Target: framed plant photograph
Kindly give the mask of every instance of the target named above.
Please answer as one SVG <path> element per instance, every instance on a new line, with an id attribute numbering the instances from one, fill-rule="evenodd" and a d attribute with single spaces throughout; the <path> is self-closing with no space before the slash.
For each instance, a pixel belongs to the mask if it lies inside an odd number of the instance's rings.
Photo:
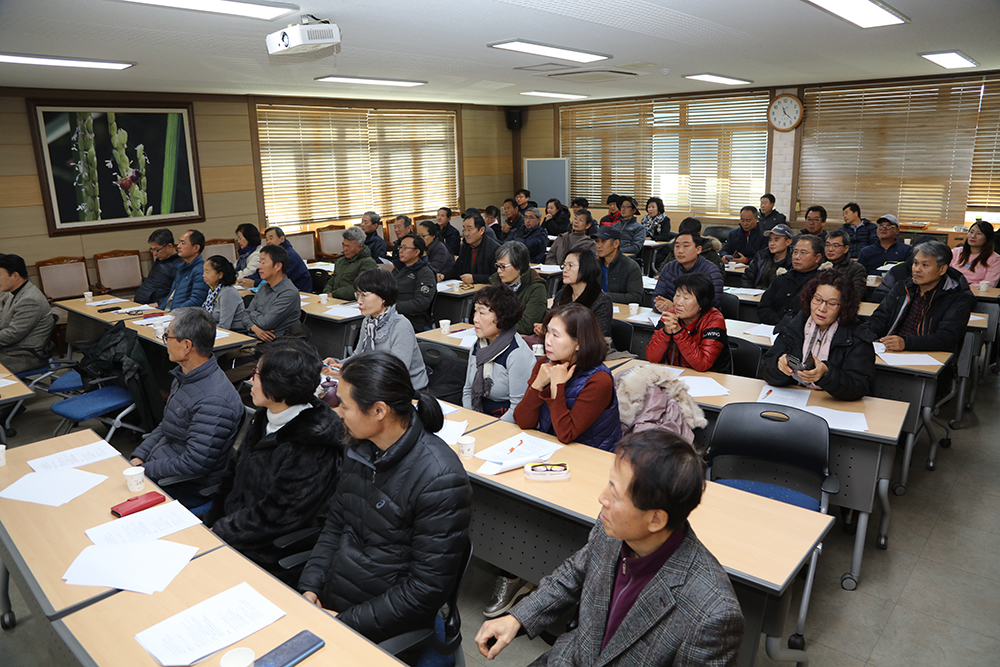
<path id="1" fill-rule="evenodd" d="M 133 227 L 163 226 L 204 220 L 204 207 L 199 175 L 191 104 L 163 104 L 155 106 L 103 104 L 87 102 L 59 104 L 28 100 L 40 180 L 50 236 L 108 231 Z"/>

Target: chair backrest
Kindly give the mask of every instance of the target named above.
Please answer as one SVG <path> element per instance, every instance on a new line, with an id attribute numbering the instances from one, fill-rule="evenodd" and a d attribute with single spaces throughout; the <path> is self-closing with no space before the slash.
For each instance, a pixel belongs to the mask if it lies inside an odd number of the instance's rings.
<path id="1" fill-rule="evenodd" d="M 750 378 L 758 378 L 759 365 L 762 355 L 761 349 L 757 344 L 738 338 L 729 338 L 728 341 L 732 357 L 732 371 L 734 375 Z"/>
<path id="2" fill-rule="evenodd" d="M 220 255 L 226 258 L 235 265 L 237 258 L 236 243 L 230 239 L 221 239 L 217 238 L 207 240 L 202 256 L 206 259 L 215 255 Z"/>
<path id="3" fill-rule="evenodd" d="M 107 252 L 94 254 L 94 259 L 98 283 L 102 286 L 113 291 L 117 290 L 132 289 L 141 285 L 142 281 L 140 254 L 139 250 L 115 250 Z"/>
<path id="4" fill-rule="evenodd" d="M 312 280 L 313 293 L 320 294 L 328 281 L 331 273 L 323 269 L 308 269 Z"/>
<path id="5" fill-rule="evenodd" d="M 343 253 L 342 244 L 345 229 L 329 226 L 315 230 L 317 250 L 326 255 L 339 255 Z"/>
<path id="6" fill-rule="evenodd" d="M 739 299 L 736 295 L 727 293 L 724 292 L 721 296 L 719 308 L 724 318 L 728 320 L 733 319 L 739 319 L 739 313 L 740 303 Z"/>
<path id="7" fill-rule="evenodd" d="M 56 300 L 81 296 L 84 292 L 91 291 L 84 257 L 57 257 L 36 262 L 40 285 L 43 293 L 52 300 Z"/>
<path id="8" fill-rule="evenodd" d="M 616 351 L 623 352 L 630 352 L 633 338 L 634 330 L 631 324 L 620 320 L 612 319 L 611 333 L 612 343 Z"/>
<path id="9" fill-rule="evenodd" d="M 796 408 L 756 403 L 728 403 L 719 413 L 706 455 L 712 470 L 712 479 L 732 477 L 765 481 L 808 493 L 815 493 L 819 490 L 814 478 L 825 479 L 829 474 L 829 429 L 826 421 L 820 417 Z M 789 467 L 807 474 L 797 476 Z"/>
<path id="10" fill-rule="evenodd" d="M 997 339 L 998 326 L 1000 326 L 1000 306 L 996 303 L 985 303 L 977 300 L 977 302 L 972 312 L 980 313 L 988 315 L 988 322 L 983 337 L 984 341 L 988 343 L 993 342 Z"/>
<path id="11" fill-rule="evenodd" d="M 728 240 L 729 233 L 734 229 L 734 227 L 720 226 L 709 226 L 702 229 L 702 237 L 713 237 L 718 239 L 724 243 Z"/>
<path id="12" fill-rule="evenodd" d="M 418 344 L 425 366 L 432 368 L 445 359 L 458 361 L 457 353 L 449 347 L 432 342 L 418 339 Z"/>
<path id="13" fill-rule="evenodd" d="M 300 232 L 302 233 L 289 234 L 285 236 L 286 239 L 299 254 L 305 262 L 309 262 L 314 261 L 316 257 L 315 252 L 315 236 L 312 231 Z"/>

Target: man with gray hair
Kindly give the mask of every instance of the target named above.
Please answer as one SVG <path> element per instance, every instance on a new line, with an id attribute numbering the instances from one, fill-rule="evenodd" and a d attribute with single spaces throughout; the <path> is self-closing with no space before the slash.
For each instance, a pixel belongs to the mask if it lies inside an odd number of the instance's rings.
<path id="1" fill-rule="evenodd" d="M 173 320 L 163 337 L 169 359 L 179 365 L 170 371 L 174 378 L 162 421 L 132 454 L 131 464 L 144 467 L 146 475 L 154 481 L 178 475 L 197 475 L 199 479 L 170 488 L 170 493 L 188 507 L 199 506 L 207 501 L 198 494 L 200 488 L 218 483 L 227 461 L 227 456 L 241 425 L 245 411 L 239 395 L 218 364 L 212 352 L 215 342 L 215 324 L 211 316 L 199 306 L 173 310 Z"/>
<path id="2" fill-rule="evenodd" d="M 366 237 L 364 243 L 369 250 L 372 258 L 378 261 L 385 259 L 388 247 L 386 241 L 378 234 L 378 230 L 381 226 L 381 217 L 376 211 L 367 211 L 363 215 L 360 226 Z"/>
<path id="3" fill-rule="evenodd" d="M 342 256 L 336 260 L 334 272 L 325 285 L 323 291 L 338 299 L 349 300 L 354 300 L 354 281 L 360 274 L 377 266 L 376 261 L 372 258 L 369 248 L 364 244 L 365 234 L 360 227 L 350 227 L 344 231 L 342 243 Z"/>
<path id="4" fill-rule="evenodd" d="M 508 242 L 517 241 L 523 244 L 528 248 L 531 263 L 543 263 L 547 244 L 547 233 L 541 225 L 543 216 L 540 210 L 534 207 L 528 207 L 522 212 L 523 225 L 511 231 L 505 240 Z"/>
<path id="5" fill-rule="evenodd" d="M 924 351 L 956 351 L 961 343 L 975 299 L 964 276 L 950 265 L 952 255 L 947 245 L 939 241 L 928 241 L 915 246 L 910 278 L 897 282 L 873 314 L 861 327 L 860 334 L 865 340 L 882 342 L 890 353 L 907 350 Z"/>

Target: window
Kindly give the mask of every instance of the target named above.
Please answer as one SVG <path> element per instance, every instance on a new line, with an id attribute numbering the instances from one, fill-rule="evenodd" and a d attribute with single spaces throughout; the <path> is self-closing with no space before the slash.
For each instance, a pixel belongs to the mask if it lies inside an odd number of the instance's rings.
<path id="1" fill-rule="evenodd" d="M 667 209 L 689 211 L 703 215 L 738 216 L 741 206 L 756 202 L 765 189 L 768 137 L 766 113 L 769 97 L 763 93 L 742 96 L 640 100 L 566 106 L 560 108 L 561 156 L 570 158 L 571 194 L 602 202 L 611 193 L 634 195 L 642 204 L 648 196 L 661 196 Z"/>
<path id="2" fill-rule="evenodd" d="M 300 224 L 358 218 L 367 210 L 375 210 L 385 215 L 435 212 L 441 206 L 458 207 L 456 116 L 454 112 L 354 109 L 317 107 L 258 105 L 257 114 L 265 208 L 269 224 Z"/>
<path id="3" fill-rule="evenodd" d="M 952 226 L 964 223 L 968 207 L 1000 210 L 1000 149 L 998 143 L 1000 116 L 1000 79 L 978 76 L 891 84 L 869 87 L 830 87 L 806 89 L 800 160 L 799 201 L 805 206 L 819 203 L 835 210 L 849 201 L 857 201 L 869 219 L 887 213 L 896 214 L 902 222 Z"/>

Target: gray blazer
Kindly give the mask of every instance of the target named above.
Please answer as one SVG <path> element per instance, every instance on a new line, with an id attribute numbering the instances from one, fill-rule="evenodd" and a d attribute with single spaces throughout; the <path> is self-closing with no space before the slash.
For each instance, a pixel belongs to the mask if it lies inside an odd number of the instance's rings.
<path id="1" fill-rule="evenodd" d="M 46 348 L 54 327 L 51 308 L 45 295 L 29 281 L 21 289 L 12 299 L 7 300 L 0 315 L 0 362 L 12 372 L 17 373 L 36 368 L 44 364 L 27 350 L 17 350 L 13 348 L 27 348 L 41 352 Z"/>
<path id="2" fill-rule="evenodd" d="M 629 666 L 720 667 L 734 665 L 745 628 L 740 606 L 724 569 L 699 541 L 690 527 L 682 544 L 644 589 L 603 652 L 602 647 L 616 565 L 622 542 L 608 536 L 599 520 L 591 532 L 587 545 L 540 582 L 539 588 L 511 610 L 532 639 L 575 603 L 580 603 L 579 625 L 576 629 L 560 636 L 550 651 L 536 660 L 532 666 L 555 665 Z"/>
<path id="3" fill-rule="evenodd" d="M 239 332 L 244 331 L 243 316 L 245 309 L 243 298 L 234 286 L 226 286 L 220 290 L 216 298 L 216 303 L 213 309 L 212 315 L 218 327 Z"/>

